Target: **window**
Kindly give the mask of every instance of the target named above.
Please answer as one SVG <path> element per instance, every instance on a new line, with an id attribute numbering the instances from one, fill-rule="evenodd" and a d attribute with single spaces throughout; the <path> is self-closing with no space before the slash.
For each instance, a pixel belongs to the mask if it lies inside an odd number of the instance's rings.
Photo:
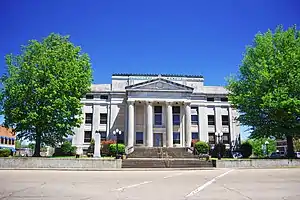
<path id="1" fill-rule="evenodd" d="M 105 141 L 106 139 L 107 134 L 106 131 L 100 131 L 101 141 Z"/>
<path id="2" fill-rule="evenodd" d="M 100 95 L 100 99 L 108 99 L 108 95 Z"/>
<path id="3" fill-rule="evenodd" d="M 172 107 L 173 119 L 173 125 L 180 125 L 180 106 L 174 106 Z"/>
<path id="4" fill-rule="evenodd" d="M 86 113 L 85 116 L 86 114 L 85 119 L 85 123 L 88 124 L 92 124 L 92 122 L 93 114 L 91 113 Z"/>
<path id="5" fill-rule="evenodd" d="M 226 144 L 230 144 L 230 134 L 228 133 L 223 133 L 223 137 L 222 140 L 223 138 L 223 143 Z"/>
<path id="6" fill-rule="evenodd" d="M 194 125 L 198 125 L 198 107 L 192 107 L 191 110 L 191 124 Z"/>
<path id="7" fill-rule="evenodd" d="M 192 132 L 192 140 L 199 140 L 199 136 L 198 132 Z"/>
<path id="8" fill-rule="evenodd" d="M 107 113 L 100 113 L 100 124 L 107 124 Z"/>
<path id="9" fill-rule="evenodd" d="M 209 139 L 209 144 L 215 144 L 215 140 L 216 142 L 215 138 L 216 139 L 215 133 L 208 133 Z"/>
<path id="10" fill-rule="evenodd" d="M 4 138 L 1 137 L 1 144 L 4 144 Z"/>
<path id="11" fill-rule="evenodd" d="M 9 139 L 5 138 L 5 144 L 8 144 L 8 140 Z"/>
<path id="12" fill-rule="evenodd" d="M 212 102 L 214 102 L 214 97 L 207 97 L 207 101 Z"/>
<path id="13" fill-rule="evenodd" d="M 208 115 L 208 125 L 215 125 L 215 119 L 214 115 Z"/>
<path id="14" fill-rule="evenodd" d="M 173 144 L 180 144 L 180 132 L 173 132 Z"/>
<path id="15" fill-rule="evenodd" d="M 15 145 L 15 140 L 12 140 L 12 145 Z"/>
<path id="16" fill-rule="evenodd" d="M 221 102 L 228 102 L 228 98 L 226 97 L 221 97 Z"/>
<path id="17" fill-rule="evenodd" d="M 11 139 L 8 139 L 8 144 L 11 145 Z"/>
<path id="18" fill-rule="evenodd" d="M 229 125 L 229 119 L 228 115 L 222 115 L 222 125 Z"/>
<path id="19" fill-rule="evenodd" d="M 136 144 L 143 144 L 143 132 L 136 132 Z"/>
<path id="20" fill-rule="evenodd" d="M 86 143 L 91 142 L 92 136 L 92 132 L 90 131 L 85 131 L 84 134 L 84 143 Z"/>
<path id="21" fill-rule="evenodd" d="M 154 124 L 157 125 L 162 125 L 162 106 L 155 106 L 154 109 L 155 116 L 154 117 L 154 122 L 155 120 Z"/>
<path id="22" fill-rule="evenodd" d="M 92 95 L 86 95 L 86 99 L 93 99 L 95 97 Z"/>

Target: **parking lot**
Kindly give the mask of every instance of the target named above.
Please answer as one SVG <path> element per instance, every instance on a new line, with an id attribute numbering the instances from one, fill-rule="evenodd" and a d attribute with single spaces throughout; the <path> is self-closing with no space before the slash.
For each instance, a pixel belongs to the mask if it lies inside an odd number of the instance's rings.
<path id="1" fill-rule="evenodd" d="M 152 199 L 170 199 L 174 200 L 189 199 L 255 199 L 259 200 L 278 199 L 289 199 L 300 200 L 300 168 L 291 168 L 289 169 L 242 169 L 244 170 L 232 169 L 199 170 L 149 171 L 46 171 L 36 170 L 30 171 L 4 170 L 0 170 L 1 183 L 0 192 L 0 200 L 11 199 L 17 200 L 24 199 L 34 199 L 61 200 L 65 199 L 88 200 L 106 200 L 127 199 L 132 200 L 139 199 L 143 200 Z"/>

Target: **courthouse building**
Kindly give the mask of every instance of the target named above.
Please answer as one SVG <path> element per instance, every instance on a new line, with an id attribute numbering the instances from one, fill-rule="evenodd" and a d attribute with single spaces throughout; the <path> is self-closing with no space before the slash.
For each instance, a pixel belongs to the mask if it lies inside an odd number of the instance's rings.
<path id="1" fill-rule="evenodd" d="M 133 149 L 138 146 L 149 147 L 187 147 L 191 146 L 191 141 L 195 139 L 208 142 L 213 145 L 221 138 L 228 148 L 236 145 L 239 140 L 240 131 L 238 122 L 235 120 L 238 114 L 237 111 L 230 106 L 227 96 L 228 92 L 224 87 L 218 86 L 205 86 L 203 76 L 156 74 L 112 74 L 112 84 L 93 84 L 90 92 L 82 99 L 83 107 L 83 122 L 79 128 L 75 128 L 75 134 L 72 140 L 73 145 L 77 146 L 79 151 L 83 151 L 87 149 L 91 140 L 94 136 L 96 131 L 101 133 L 101 140 L 114 139 L 113 130 L 120 129 L 119 141 L 125 144 L 127 148 Z"/>

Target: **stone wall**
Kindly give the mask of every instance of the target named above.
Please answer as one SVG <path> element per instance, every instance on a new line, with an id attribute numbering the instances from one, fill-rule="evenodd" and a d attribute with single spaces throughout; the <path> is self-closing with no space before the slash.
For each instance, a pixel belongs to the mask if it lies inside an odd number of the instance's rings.
<path id="1" fill-rule="evenodd" d="M 122 166 L 122 160 L 109 159 L 105 158 L 104 159 L 84 158 L 80 159 L 70 158 L 43 158 L 24 157 L 20 158 L 0 158 L 0 170 L 1 168 L 10 169 L 27 169 L 42 168 L 49 169 L 53 168 L 62 169 L 92 169 L 96 170 L 105 169 L 114 169 L 121 168 Z"/>
<path id="2" fill-rule="evenodd" d="M 300 159 L 295 159 L 291 160 L 287 159 L 240 159 L 242 160 L 236 159 L 238 160 L 216 160 L 216 164 L 215 162 L 217 168 L 265 168 L 284 167 L 300 167 Z"/>

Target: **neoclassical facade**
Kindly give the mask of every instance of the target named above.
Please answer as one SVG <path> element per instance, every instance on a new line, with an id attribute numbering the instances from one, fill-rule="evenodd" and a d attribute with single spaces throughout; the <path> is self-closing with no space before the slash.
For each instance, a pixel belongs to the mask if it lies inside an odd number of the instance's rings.
<path id="1" fill-rule="evenodd" d="M 79 149 L 83 151 L 88 148 L 90 141 L 94 136 L 96 131 L 101 133 L 101 140 L 115 139 L 116 137 L 112 132 L 117 129 L 120 130 L 119 141 L 125 144 L 129 148 L 138 146 L 151 147 L 189 147 L 194 139 L 208 142 L 215 145 L 221 138 L 228 148 L 236 145 L 239 140 L 240 131 L 238 122 L 235 120 L 238 115 L 237 111 L 231 107 L 227 97 L 228 92 L 224 87 L 218 86 L 205 86 L 203 76 L 154 74 L 112 74 L 112 84 L 93 84 L 90 92 L 82 99 L 84 120 L 80 127 L 75 129 L 75 134 L 72 140 L 73 144 Z"/>

